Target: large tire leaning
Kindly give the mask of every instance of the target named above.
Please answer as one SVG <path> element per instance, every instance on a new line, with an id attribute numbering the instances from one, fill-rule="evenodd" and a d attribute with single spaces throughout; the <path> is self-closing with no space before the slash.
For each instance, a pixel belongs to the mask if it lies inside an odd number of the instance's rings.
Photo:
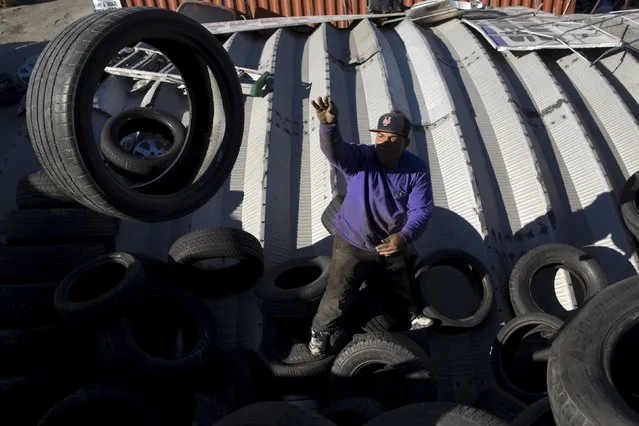
<path id="1" fill-rule="evenodd" d="M 522 401 L 530 403 L 542 398 L 547 394 L 544 374 L 546 370 L 546 363 L 542 361 L 533 361 L 532 355 L 541 348 L 536 347 L 529 351 L 525 352 L 520 351 L 522 340 L 529 338 L 537 338 L 540 345 L 546 347 L 550 346 L 552 339 L 561 328 L 563 323 L 560 319 L 547 314 L 536 313 L 517 317 L 505 324 L 499 331 L 491 349 L 491 361 L 493 373 L 500 386 Z M 524 366 L 517 366 L 514 361 L 518 358 L 524 362 Z M 538 381 L 540 378 L 543 382 Z"/>
<path id="2" fill-rule="evenodd" d="M 98 385 L 76 391 L 59 402 L 48 411 L 38 424 L 38 426 L 72 426 L 97 422 L 101 424 L 135 424 L 141 426 L 152 426 L 161 424 L 160 416 L 156 409 L 151 402 L 136 392 L 126 388 Z"/>
<path id="3" fill-rule="evenodd" d="M 165 221 L 184 216 L 205 204 L 221 187 L 235 164 L 243 135 L 244 117 L 243 94 L 234 66 L 220 42 L 200 24 L 181 14 L 158 8 L 125 8 L 92 14 L 74 22 L 48 43 L 35 66 L 27 95 L 27 121 L 30 137 L 38 159 L 54 182 L 80 203 L 91 209 L 113 216 L 150 222 Z M 134 44 L 141 40 L 153 40 L 154 46 L 165 54 L 180 71 L 188 92 L 191 107 L 189 129 L 183 152 L 155 184 L 144 185 L 144 192 L 132 189 L 114 175 L 115 171 L 106 164 L 93 134 L 91 114 L 93 97 L 104 68 L 122 47 Z M 222 115 L 228 119 L 220 142 L 213 122 Z"/>
<path id="4" fill-rule="evenodd" d="M 637 370 L 636 364 L 637 350 L 627 350 L 625 359 L 619 359 L 615 353 L 623 338 L 636 337 L 639 318 L 639 276 L 634 276 L 623 280 L 604 289 L 587 302 L 558 335 L 553 343 L 548 364 L 547 376 L 550 404 L 555 419 L 558 425 L 604 425 L 627 426 L 639 424 L 639 413 L 627 401 L 632 398 L 633 389 L 623 389 L 625 398 L 612 380 L 624 378 L 635 379 Z"/>
<path id="5" fill-rule="evenodd" d="M 520 315 L 544 311 L 534 299 L 531 293 L 531 287 L 533 278 L 542 268 L 556 266 L 567 270 L 576 278 L 585 302 L 607 285 L 607 279 L 598 262 L 583 251 L 573 246 L 562 244 L 546 244 L 535 248 L 527 253 L 518 260 L 511 272 L 509 287 L 511 302 L 516 315 Z M 557 301 L 555 309 L 547 313 L 565 319 L 572 315 L 571 311 L 566 311 Z"/>
<path id="6" fill-rule="evenodd" d="M 385 413 L 369 422 L 364 426 L 419 426 L 426 425 L 449 426 L 507 426 L 506 422 L 490 414 L 476 408 L 449 402 L 427 402 L 407 405 Z"/>
<path id="7" fill-rule="evenodd" d="M 278 264 L 267 270 L 262 278 L 257 284 L 255 289 L 259 308 L 264 315 L 282 318 L 293 318 L 314 315 L 327 285 L 330 269 L 330 258 L 323 256 L 292 259 Z"/>
<path id="8" fill-rule="evenodd" d="M 194 293 L 203 298 L 215 298 L 234 293 L 241 292 L 251 287 L 262 274 L 264 269 L 263 249 L 258 239 L 251 234 L 240 229 L 221 227 L 217 228 L 200 229 L 184 235 L 173 243 L 169 251 L 169 259 L 180 266 L 180 274 L 185 278 L 186 284 Z M 207 269 L 198 267 L 198 262 L 221 258 L 238 260 L 236 264 L 226 267 Z"/>
<path id="9" fill-rule="evenodd" d="M 426 305 L 423 310 L 424 315 L 438 320 L 442 326 L 464 328 L 472 328 L 483 322 L 490 312 L 493 302 L 493 284 L 489 273 L 479 260 L 464 251 L 452 249 L 446 249 L 434 253 L 419 262 L 413 284 L 413 290 L 417 301 Z M 474 296 L 477 301 L 473 312 L 465 317 L 459 318 L 452 318 L 445 315 L 423 298 L 419 292 L 420 278 L 430 269 L 439 265 L 445 265 L 453 267 L 464 274 L 473 287 Z"/>
<path id="10" fill-rule="evenodd" d="M 428 400 L 434 396 L 429 374 L 430 357 L 413 341 L 404 335 L 387 333 L 370 333 L 355 336 L 351 342 L 343 348 L 336 358 L 331 369 L 330 394 L 333 401 L 356 396 L 375 398 L 390 408 L 420 401 Z M 365 385 L 360 382 L 361 379 L 368 380 Z"/>
<path id="11" fill-rule="evenodd" d="M 246 406 L 230 414 L 213 425 L 214 426 L 264 425 L 286 425 L 323 426 L 336 426 L 333 422 L 314 412 L 283 401 L 271 401 L 269 402 L 262 402 Z"/>
<path id="12" fill-rule="evenodd" d="M 635 238 L 639 239 L 639 209 L 638 205 L 639 187 L 639 172 L 636 172 L 627 180 L 623 188 L 620 201 L 620 209 L 623 220 L 628 230 Z"/>
<path id="13" fill-rule="evenodd" d="M 100 140 L 100 146 L 106 159 L 114 165 L 121 169 L 136 175 L 144 176 L 149 174 L 155 166 L 167 163 L 176 158 L 184 147 L 186 130 L 181 122 L 170 114 L 147 107 L 142 107 L 130 110 L 126 110 L 110 118 L 105 124 L 102 130 Z M 125 136 L 136 131 L 153 133 L 162 135 L 164 139 L 171 142 L 170 148 L 160 156 L 141 157 L 127 151 L 120 145 L 120 140 Z"/>

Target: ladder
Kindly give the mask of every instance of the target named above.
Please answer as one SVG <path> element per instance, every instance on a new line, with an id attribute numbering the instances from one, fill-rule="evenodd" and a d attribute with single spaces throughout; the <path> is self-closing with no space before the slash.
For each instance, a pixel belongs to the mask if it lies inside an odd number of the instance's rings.
<path id="1" fill-rule="evenodd" d="M 186 93 L 186 88 L 180 74 L 168 58 L 162 52 L 140 44 L 133 47 L 126 47 L 120 50 L 116 56 L 103 71 L 111 75 L 131 78 L 137 80 L 130 91 L 137 92 L 147 87 L 154 81 L 175 84 Z M 245 95 L 253 97 L 264 97 L 270 90 L 270 82 L 273 76 L 268 72 L 261 72 L 257 70 L 235 66 L 238 78 L 242 87 L 242 91 Z"/>

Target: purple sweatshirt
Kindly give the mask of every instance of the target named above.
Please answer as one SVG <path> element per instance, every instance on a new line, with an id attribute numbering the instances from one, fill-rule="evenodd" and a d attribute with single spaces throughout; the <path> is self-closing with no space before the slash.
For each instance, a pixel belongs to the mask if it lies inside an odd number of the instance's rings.
<path id="1" fill-rule="evenodd" d="M 432 191 L 428 166 L 421 158 L 407 151 L 403 152 L 396 168 L 387 168 L 378 160 L 374 150 L 374 145 L 347 143 L 341 138 L 337 125 L 320 125 L 320 143 L 322 151 L 332 165 L 336 167 L 345 177 L 347 186 L 347 193 L 341 209 L 334 219 L 334 227 L 342 238 L 354 246 L 364 250 L 374 251 L 383 239 L 394 233 L 401 232 L 409 244 L 416 240 L 426 229 L 433 208 Z"/>

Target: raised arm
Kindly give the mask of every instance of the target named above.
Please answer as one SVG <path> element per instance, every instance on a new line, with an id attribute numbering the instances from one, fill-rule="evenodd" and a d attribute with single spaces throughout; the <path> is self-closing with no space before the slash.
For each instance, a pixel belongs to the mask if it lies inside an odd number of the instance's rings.
<path id="1" fill-rule="evenodd" d="M 408 208 L 407 216 L 407 220 L 401 232 L 405 239 L 408 245 L 420 237 L 426 229 L 432 213 L 433 204 L 432 189 L 430 177 L 427 172 L 423 172 L 418 175 L 417 180 L 409 195 L 407 204 Z"/>
<path id="2" fill-rule="evenodd" d="M 320 124 L 320 146 L 322 151 L 332 165 L 336 167 L 345 173 L 350 174 L 357 170 L 360 166 L 363 160 L 362 146 L 352 143 L 348 143 L 343 140 L 340 134 L 338 126 L 338 109 L 332 100 L 327 97 L 321 98 L 321 97 L 311 103 L 315 110 Z"/>
<path id="3" fill-rule="evenodd" d="M 337 124 L 332 125 L 320 124 L 320 146 L 322 151 L 332 165 L 338 168 L 345 173 L 353 173 L 358 169 L 362 162 L 362 154 L 360 145 L 345 142 L 341 136 Z"/>

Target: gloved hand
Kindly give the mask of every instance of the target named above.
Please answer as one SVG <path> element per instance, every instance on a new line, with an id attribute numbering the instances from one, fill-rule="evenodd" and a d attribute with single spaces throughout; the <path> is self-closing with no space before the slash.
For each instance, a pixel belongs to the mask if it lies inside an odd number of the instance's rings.
<path id="1" fill-rule="evenodd" d="M 318 118 L 321 123 L 328 125 L 335 124 L 337 121 L 338 114 L 338 110 L 334 102 L 327 95 L 323 98 L 318 96 L 317 101 L 311 101 L 311 104 L 315 110 Z"/>

